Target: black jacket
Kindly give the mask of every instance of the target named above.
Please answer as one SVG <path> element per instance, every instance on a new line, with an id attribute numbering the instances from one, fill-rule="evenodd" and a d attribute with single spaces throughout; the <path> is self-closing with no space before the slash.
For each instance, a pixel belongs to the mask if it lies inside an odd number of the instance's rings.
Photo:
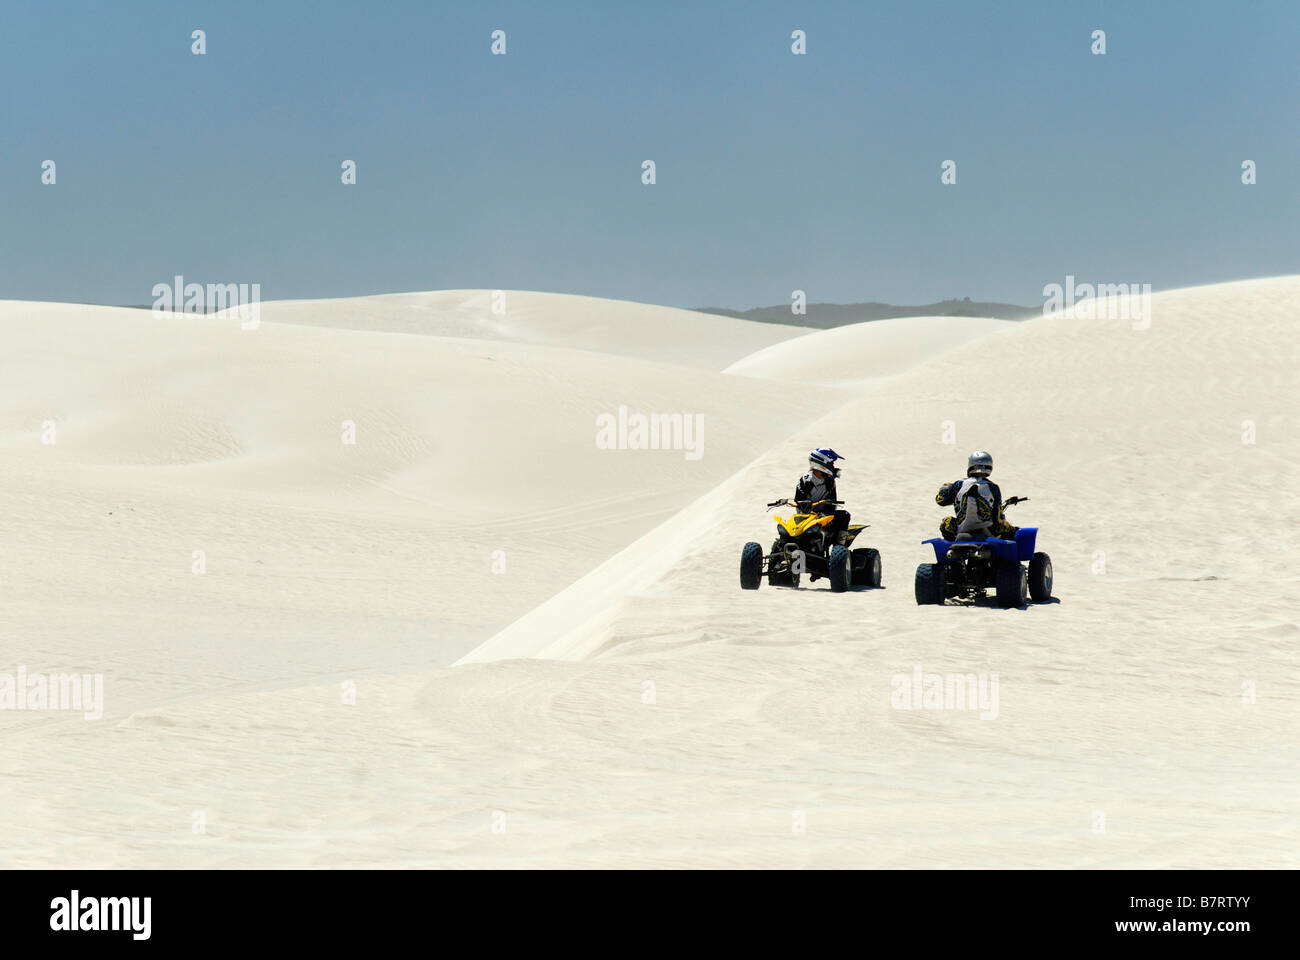
<path id="1" fill-rule="evenodd" d="M 828 477 L 824 480 L 817 478 L 813 473 L 809 472 L 798 481 L 793 499 L 803 507 L 822 500 L 838 500 L 834 478 Z M 829 505 L 820 511 L 824 513 L 833 513 L 836 509 Z"/>

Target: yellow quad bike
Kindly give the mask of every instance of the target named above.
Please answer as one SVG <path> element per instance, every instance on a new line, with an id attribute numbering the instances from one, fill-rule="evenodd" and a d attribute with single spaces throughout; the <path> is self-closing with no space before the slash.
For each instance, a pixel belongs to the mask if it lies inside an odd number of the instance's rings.
<path id="1" fill-rule="evenodd" d="M 798 588 L 802 573 L 807 572 L 812 581 L 827 576 L 832 592 L 843 592 L 852 586 L 879 587 L 881 583 L 881 559 L 878 551 L 871 548 L 851 548 L 853 541 L 867 525 L 853 525 L 839 532 L 832 543 L 826 545 L 823 530 L 835 517 L 816 512 L 818 508 L 838 506 L 842 501 L 821 501 L 811 505 L 811 512 L 794 514 L 789 518 L 774 516 L 779 532 L 769 554 L 765 555 L 759 542 L 748 542 L 742 549 L 740 575 L 741 589 L 758 589 L 765 574 L 770 585 Z M 768 509 L 782 505 L 798 508 L 791 500 L 783 499 L 767 504 Z"/>

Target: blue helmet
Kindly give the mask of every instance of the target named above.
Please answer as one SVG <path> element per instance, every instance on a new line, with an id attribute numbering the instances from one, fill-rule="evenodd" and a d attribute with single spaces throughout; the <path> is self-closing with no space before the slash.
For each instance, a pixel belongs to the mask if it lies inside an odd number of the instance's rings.
<path id="1" fill-rule="evenodd" d="M 828 448 L 818 448 L 810 452 L 810 465 L 812 469 L 824 472 L 836 479 L 841 475 L 834 462 L 843 458 L 832 449 Z"/>

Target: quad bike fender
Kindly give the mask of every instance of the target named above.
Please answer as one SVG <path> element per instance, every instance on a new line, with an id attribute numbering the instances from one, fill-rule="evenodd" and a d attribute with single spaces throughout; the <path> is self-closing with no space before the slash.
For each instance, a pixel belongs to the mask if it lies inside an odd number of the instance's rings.
<path id="1" fill-rule="evenodd" d="M 834 520 L 833 515 L 814 515 L 797 514 L 787 519 L 780 516 L 772 517 L 783 530 L 792 538 L 798 538 L 815 526 L 824 526 Z"/>
<path id="2" fill-rule="evenodd" d="M 849 526 L 843 531 L 839 535 L 836 542 L 847 547 L 851 545 L 855 538 L 869 525 L 860 524 Z"/>
<path id="3" fill-rule="evenodd" d="M 1036 544 L 1037 528 L 1020 528 L 1014 540 L 992 538 L 968 541 L 953 541 L 940 538 L 934 538 L 923 541 L 934 549 L 936 560 L 941 563 L 946 562 L 948 551 L 956 544 L 964 547 L 987 546 L 991 549 L 993 556 L 1003 560 L 1018 562 L 1026 562 L 1032 558 Z"/>
<path id="4" fill-rule="evenodd" d="M 1023 562 L 1029 562 L 1035 553 L 1038 528 L 1030 527 L 1024 527 L 1019 529 L 1015 537 L 1017 560 Z"/>

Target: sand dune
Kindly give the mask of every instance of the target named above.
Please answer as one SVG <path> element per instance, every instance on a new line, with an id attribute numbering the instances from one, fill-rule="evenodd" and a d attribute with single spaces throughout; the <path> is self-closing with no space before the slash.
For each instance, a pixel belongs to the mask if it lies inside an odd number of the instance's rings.
<path id="1" fill-rule="evenodd" d="M 558 346 L 717 370 L 755 350 L 805 333 L 802 327 L 740 320 L 680 309 L 592 297 L 525 291 L 455 290 L 327 300 L 277 301 L 264 305 L 263 318 L 271 322 L 311 325 Z"/>
<path id="2" fill-rule="evenodd" d="M 1299 594 L 1283 505 L 1291 456 L 1300 447 L 1292 326 L 1300 277 L 1252 281 L 1157 294 L 1150 329 L 1069 315 L 995 327 L 953 350 L 951 337 L 874 325 L 897 339 L 853 356 L 853 339 L 873 331 L 828 331 L 764 354 L 763 342 L 727 358 L 706 350 L 712 370 L 532 342 L 272 326 L 256 349 L 189 322 L 4 305 L 5 570 L 10 658 L 43 668 L 105 671 L 108 704 L 103 721 L 33 713 L 2 715 L 9 748 L 0 764 L 3 865 L 538 866 L 538 865 L 1045 866 L 1296 866 Z M 970 447 L 993 451 L 1005 493 L 1032 497 L 1012 519 L 1042 527 L 1040 546 L 1054 558 L 1059 602 L 1009 611 L 983 607 L 917 608 L 911 573 L 943 512 L 932 502 L 937 485 L 957 477 Z M 765 501 L 788 493 L 811 446 L 829 442 L 847 457 L 841 491 L 884 555 L 884 590 L 834 595 L 818 583 L 797 591 L 740 592 L 735 572 L 740 543 L 771 538 Z M 594 413 L 628 395 L 649 409 L 703 409 L 712 445 L 697 476 L 682 458 L 595 450 L 589 444 Z M 483 431 L 487 445 L 552 436 L 519 458 L 515 483 L 493 491 L 481 525 L 463 528 L 447 519 L 458 508 L 456 444 Z M 999 675 L 996 719 L 963 710 L 899 710 L 891 706 L 894 676 L 925 672 Z M 431 558 L 478 548 L 483 570 L 512 517 L 548 546 L 495 579 Z M 426 669 L 429 622 L 461 622 L 460 651 L 484 635 L 486 607 L 500 627 L 459 666 Z M 782 366 L 815 338 L 840 332 L 834 390 L 755 376 L 808 378 L 810 366 Z M 337 422 L 358 408 L 359 437 L 375 437 L 362 462 L 340 463 Z M 592 530 L 573 527 L 568 472 L 575 464 L 591 487 Z M 229 573 L 189 574 L 189 549 L 205 541 Z M 547 550 L 576 558 L 567 578 L 544 575 Z M 40 446 L 35 433 L 46 416 L 60 420 L 58 449 Z M 439 440 L 449 416 L 474 427 Z M 850 387 L 855 371 L 872 367 L 872 382 Z"/>
<path id="3" fill-rule="evenodd" d="M 1014 325 L 1012 321 L 994 319 L 936 316 L 899 318 L 850 325 L 818 331 L 762 348 L 728 366 L 726 372 L 743 376 L 847 386 L 862 389 L 881 379 L 897 374 L 939 353 Z"/>
<path id="4" fill-rule="evenodd" d="M 180 695 L 249 684 L 294 685 L 345 671 L 424 668 L 446 663 L 595 566 L 827 406 L 816 390 L 780 399 L 759 383 L 700 369 L 539 344 L 263 323 L 252 332 L 222 318 L 32 303 L 0 303 L 5 377 L 0 380 L 0 487 L 8 545 L 2 561 L 13 660 L 94 664 L 107 649 L 120 676 L 113 714 Z M 620 408 L 701 416 L 706 424 L 697 460 L 681 450 L 600 450 L 595 443 L 597 416 Z M 194 550 L 204 552 L 205 574 L 192 573 Z M 767 326 L 719 318 L 729 337 L 736 326 Z"/>

